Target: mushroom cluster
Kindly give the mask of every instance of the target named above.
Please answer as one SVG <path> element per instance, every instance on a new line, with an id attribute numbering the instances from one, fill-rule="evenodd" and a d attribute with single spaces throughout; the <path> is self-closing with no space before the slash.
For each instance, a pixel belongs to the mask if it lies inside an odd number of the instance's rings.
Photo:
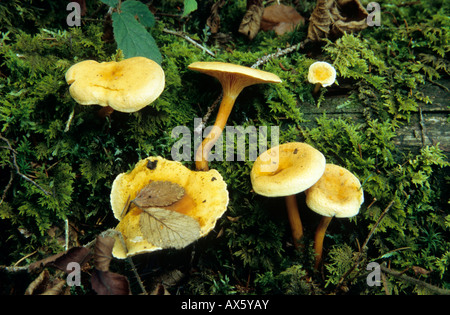
<path id="1" fill-rule="evenodd" d="M 138 254 L 168 248 L 183 248 L 209 233 L 226 210 L 229 200 L 226 184 L 219 172 L 209 169 L 208 162 L 209 151 L 222 133 L 237 97 L 245 87 L 255 84 L 282 82 L 275 74 L 238 65 L 220 62 L 194 62 L 188 68 L 214 77 L 221 83 L 223 91 L 221 104 L 212 130 L 205 138 L 196 152 L 196 170 L 192 171 L 178 162 L 168 160 L 158 156 L 144 159 L 138 162 L 130 172 L 118 174 L 112 185 L 110 200 L 115 218 L 119 220 L 113 254 L 116 258 L 125 258 Z M 261 154 L 254 163 L 250 176 L 254 192 L 267 197 L 284 197 L 295 247 L 297 248 L 303 236 L 303 228 L 298 209 L 296 195 L 305 191 L 307 207 L 323 216 L 315 234 L 316 270 L 321 262 L 324 235 L 332 217 L 350 217 L 356 215 L 364 199 L 361 185 L 355 176 L 340 166 L 327 163 L 322 153 L 306 143 L 292 142 L 274 147 Z M 81 105 L 99 104 L 112 111 L 132 112 L 139 110 L 159 97 L 164 88 L 164 71 L 156 62 L 143 57 L 134 57 L 118 62 L 99 62 L 88 60 L 75 64 L 66 72 L 66 80 L 70 86 L 70 94 Z M 316 62 L 310 68 L 308 79 L 317 88 L 334 84 L 336 73 L 332 66 L 324 62 Z"/>
<path id="2" fill-rule="evenodd" d="M 292 142 L 294 143 L 286 143 L 272 148 L 261 154 L 256 160 L 253 166 L 250 174 L 253 190 L 258 194 L 269 197 L 275 197 L 284 196 L 285 198 L 288 217 L 291 227 L 294 244 L 297 248 L 299 242 L 303 236 L 303 229 L 297 206 L 296 194 L 304 191 L 313 185 L 323 174 L 325 167 L 325 158 L 322 153 L 306 143 Z"/>
<path id="3" fill-rule="evenodd" d="M 326 160 L 322 153 L 308 144 L 296 142 L 283 144 L 272 148 L 261 154 L 256 160 L 250 174 L 252 186 L 255 193 L 269 197 L 277 197 L 284 196 L 286 200 L 286 206 L 294 243 L 296 249 L 303 236 L 303 229 L 297 205 L 296 194 L 305 192 L 307 206 L 313 211 L 320 214 L 322 218 L 316 230 L 314 239 L 315 259 L 315 269 L 318 269 L 322 258 L 323 242 L 326 230 L 333 217 L 351 217 L 357 215 L 364 199 L 362 186 L 357 178 L 349 171 L 342 167 L 332 164 L 326 164 Z"/>

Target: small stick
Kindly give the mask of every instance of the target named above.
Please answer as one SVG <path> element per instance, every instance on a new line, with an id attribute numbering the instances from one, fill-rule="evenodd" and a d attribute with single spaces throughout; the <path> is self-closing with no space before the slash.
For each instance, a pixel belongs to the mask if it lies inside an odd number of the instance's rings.
<path id="1" fill-rule="evenodd" d="M 396 271 L 386 267 L 383 263 L 380 266 L 381 271 L 388 274 L 393 276 L 401 280 L 424 288 L 430 291 L 435 294 L 442 295 L 450 295 L 450 290 L 444 289 L 425 282 L 411 277 L 403 274 L 402 272 Z"/>
<path id="2" fill-rule="evenodd" d="M 163 32 L 174 35 L 178 36 L 184 39 L 195 46 L 203 50 L 207 53 L 213 57 L 215 57 L 215 54 L 211 51 L 205 47 L 201 45 L 185 34 L 184 33 L 171 30 L 165 28 L 164 27 Z"/>
<path id="3" fill-rule="evenodd" d="M 312 40 L 309 39 L 305 39 L 305 40 L 293 46 L 283 49 L 278 49 L 276 53 L 273 53 L 262 57 L 257 60 L 251 67 L 252 68 L 256 68 L 268 62 L 272 59 L 278 58 L 282 56 L 286 55 L 294 51 L 298 50 L 302 48 L 308 43 Z"/>
<path id="4" fill-rule="evenodd" d="M 8 148 L 11 152 L 12 156 L 13 164 L 17 174 L 23 178 L 27 181 L 31 183 L 41 190 L 45 195 L 51 195 L 51 193 L 47 191 L 38 184 L 28 177 L 22 173 L 21 172 L 19 167 L 17 163 L 16 156 L 16 152 L 11 146 L 8 140 L 9 139 L 7 139 L 0 135 L 0 139 L 6 142 L 8 146 Z"/>
<path id="5" fill-rule="evenodd" d="M 339 289 L 341 285 L 351 272 L 353 272 L 359 265 L 361 261 L 362 252 L 363 252 L 375 230 L 380 223 L 381 221 L 392 206 L 394 202 L 394 200 L 392 200 L 384 210 L 372 228 L 360 249 L 358 253 L 357 258 L 354 264 L 340 279 L 336 287 L 335 292 Z"/>

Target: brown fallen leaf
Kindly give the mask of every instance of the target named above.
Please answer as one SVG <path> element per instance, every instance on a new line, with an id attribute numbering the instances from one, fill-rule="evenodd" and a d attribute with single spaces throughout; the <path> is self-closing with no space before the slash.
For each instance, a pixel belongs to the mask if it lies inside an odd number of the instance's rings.
<path id="1" fill-rule="evenodd" d="M 368 13 L 358 0 L 317 0 L 316 6 L 310 17 L 307 38 L 315 41 L 319 41 L 326 38 L 333 39 L 340 37 L 346 32 L 357 32 L 367 27 L 367 22 L 366 20 Z"/>
<path id="2" fill-rule="evenodd" d="M 219 11 L 224 5 L 226 1 L 224 0 L 220 0 L 216 2 L 215 2 L 211 8 L 211 13 L 206 22 L 206 23 L 210 28 L 211 33 L 214 34 L 219 32 L 220 26 L 220 16 Z"/>
<path id="3" fill-rule="evenodd" d="M 41 295 L 60 295 L 65 293 L 63 290 L 66 284 L 66 281 L 63 279 L 56 279 L 51 285 L 49 288 L 44 291 Z"/>
<path id="4" fill-rule="evenodd" d="M 201 230 L 200 225 L 197 220 L 187 215 L 175 211 L 159 208 L 146 208 L 140 215 L 140 228 L 144 237 L 146 238 L 148 242 L 162 248 L 173 248 L 180 249 L 185 247 L 200 238 L 200 234 Z"/>
<path id="5" fill-rule="evenodd" d="M 48 283 L 50 275 L 48 270 L 46 269 L 41 272 L 37 278 L 30 283 L 25 291 L 24 295 L 32 295 L 36 292 L 40 292 L 44 291 Z"/>
<path id="6" fill-rule="evenodd" d="M 161 207 L 168 206 L 174 203 L 182 198 L 185 193 L 184 188 L 177 184 L 167 181 L 153 181 L 140 190 L 135 199 L 130 201 L 142 209 L 150 207 Z"/>
<path id="7" fill-rule="evenodd" d="M 33 263 L 29 265 L 28 270 L 30 272 L 34 272 L 42 268 L 49 267 L 53 267 L 66 272 L 67 270 L 67 265 L 72 262 L 75 262 L 82 266 L 87 262 L 88 262 L 92 255 L 89 249 L 85 247 L 74 247 L 66 251 L 59 253 L 38 261 Z"/>
<path id="8" fill-rule="evenodd" d="M 101 271 L 108 271 L 109 269 L 110 262 L 112 258 L 111 252 L 115 242 L 115 239 L 112 237 L 108 237 L 98 236 L 96 239 L 94 251 L 94 264 L 95 268 Z"/>
<path id="9" fill-rule="evenodd" d="M 281 35 L 285 33 L 294 31 L 296 26 L 305 24 L 305 19 L 298 13 L 294 7 L 281 4 L 275 4 L 265 8 L 264 12 L 262 17 L 260 26 L 261 30 L 266 31 L 274 30 L 277 35 Z"/>
<path id="10" fill-rule="evenodd" d="M 94 291 L 99 295 L 128 295 L 131 293 L 130 291 L 128 279 L 124 276 L 119 274 L 108 271 L 103 271 L 95 269 L 94 270 L 91 277 L 91 284 Z"/>
<path id="11" fill-rule="evenodd" d="M 251 40 L 258 34 L 260 27 L 261 20 L 264 10 L 263 0 L 247 0 L 247 10 L 242 20 L 238 32 L 246 36 Z"/>

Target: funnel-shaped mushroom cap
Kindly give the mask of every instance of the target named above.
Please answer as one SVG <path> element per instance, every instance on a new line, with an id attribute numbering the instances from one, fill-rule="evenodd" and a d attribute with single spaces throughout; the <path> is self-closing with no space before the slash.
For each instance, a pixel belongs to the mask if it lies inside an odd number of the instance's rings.
<path id="1" fill-rule="evenodd" d="M 225 94 L 228 94 L 236 96 L 240 93 L 242 89 L 253 84 L 272 83 L 280 83 L 281 79 L 275 74 L 260 70 L 244 66 L 229 63 L 219 62 L 194 62 L 188 66 L 189 69 L 204 73 L 214 77 L 218 79 L 222 85 Z"/>
<path id="2" fill-rule="evenodd" d="M 297 142 L 292 142 L 279 145 L 268 150 L 260 155 L 256 160 L 250 174 L 253 190 L 258 194 L 270 197 L 294 195 L 307 189 L 317 182 L 324 172 L 326 162 L 322 153 L 308 144 Z"/>
<path id="3" fill-rule="evenodd" d="M 93 60 L 88 60 L 77 63 L 70 67 L 66 73 L 65 77 L 68 84 L 70 84 L 69 92 L 75 101 L 82 105 L 94 105 L 109 106 L 115 110 L 128 113 L 137 111 L 151 103 L 159 97 L 163 90 L 165 85 L 165 77 L 164 72 L 160 65 L 150 59 L 142 57 L 134 57 L 117 62 L 113 61 L 99 63 Z"/>
<path id="4" fill-rule="evenodd" d="M 137 163 L 134 169 L 128 173 L 119 174 L 113 182 L 111 193 L 111 204 L 114 215 L 120 222 L 116 229 L 122 233 L 127 249 L 122 246 L 120 240 L 116 241 L 113 251 L 113 255 L 118 258 L 123 258 L 143 252 L 148 252 L 164 248 L 163 246 L 158 246 L 147 241 L 142 230 L 142 221 L 143 209 L 132 204 L 128 213 L 123 214 L 128 202 L 134 200 L 140 191 L 150 183 L 158 181 L 173 183 L 182 188 L 185 192 L 180 199 L 169 205 L 157 205 L 157 209 L 177 212 L 179 217 L 187 216 L 198 222 L 199 232 L 199 237 L 205 236 L 213 229 L 217 221 L 223 214 L 227 208 L 229 198 L 225 183 L 221 175 L 215 170 L 200 172 L 192 171 L 178 162 L 170 161 L 160 157 L 150 157 Z M 183 222 L 190 222 L 185 220 Z"/>
<path id="5" fill-rule="evenodd" d="M 359 181 L 351 172 L 344 168 L 333 164 L 327 164 L 323 175 L 316 184 L 315 184 L 305 192 L 306 196 L 306 203 L 310 209 L 323 216 L 334 217 L 351 217 L 358 214 L 360 207 L 364 200 L 363 190 Z"/>
<path id="6" fill-rule="evenodd" d="M 309 67 L 308 80 L 309 82 L 314 84 L 319 83 L 324 87 L 330 86 L 335 82 L 336 76 L 336 72 L 334 67 L 330 64 L 326 62 L 315 62 Z"/>

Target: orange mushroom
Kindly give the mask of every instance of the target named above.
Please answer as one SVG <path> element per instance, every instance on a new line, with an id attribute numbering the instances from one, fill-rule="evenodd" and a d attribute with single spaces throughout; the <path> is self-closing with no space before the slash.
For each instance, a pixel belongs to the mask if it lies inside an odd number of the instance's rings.
<path id="1" fill-rule="evenodd" d="M 197 150 L 195 158 L 196 162 L 196 169 L 204 171 L 209 169 L 208 162 L 208 156 L 211 149 L 222 133 L 235 102 L 236 98 L 245 87 L 255 84 L 268 83 L 278 83 L 282 81 L 277 75 L 264 71 L 234 64 L 219 62 L 195 62 L 188 66 L 189 69 L 204 73 L 214 77 L 221 83 L 223 90 L 223 96 L 215 122 L 211 132 L 205 138 Z"/>

